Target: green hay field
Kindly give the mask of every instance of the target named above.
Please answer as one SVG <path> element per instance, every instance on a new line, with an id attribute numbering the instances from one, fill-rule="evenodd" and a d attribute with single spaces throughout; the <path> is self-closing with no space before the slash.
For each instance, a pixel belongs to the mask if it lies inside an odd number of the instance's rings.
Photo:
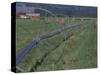
<path id="1" fill-rule="evenodd" d="M 81 28 L 73 29 L 69 29 L 59 34 L 47 39 L 42 41 L 37 45 L 30 50 L 25 56 L 23 60 L 17 65 L 18 69 L 18 71 L 22 72 L 39 71 L 43 71 L 58 70 L 75 69 L 92 68 L 96 68 L 97 66 L 97 30 L 96 19 L 85 19 L 81 21 L 80 19 L 76 19 L 72 20 L 72 18 L 69 18 L 69 22 L 68 19 L 64 19 L 66 20 L 66 25 L 71 25 L 76 24 L 74 25 L 80 24 L 82 25 Z M 43 34 L 46 34 L 50 32 L 58 29 L 64 26 L 61 25 L 56 23 L 48 23 L 48 24 L 43 20 L 34 21 L 34 22 L 30 19 L 16 19 L 16 55 L 28 44 L 31 40 L 36 38 Z M 71 36 L 69 37 L 67 39 L 67 36 Z"/>

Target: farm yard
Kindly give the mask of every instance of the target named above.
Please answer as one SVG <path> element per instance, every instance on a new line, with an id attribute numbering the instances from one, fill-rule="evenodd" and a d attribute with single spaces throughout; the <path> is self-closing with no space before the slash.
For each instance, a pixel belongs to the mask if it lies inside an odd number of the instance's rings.
<path id="1" fill-rule="evenodd" d="M 95 18 L 89 18 L 83 17 L 85 18 L 67 17 L 63 17 L 64 21 L 63 22 L 62 17 L 57 18 L 57 21 L 52 20 L 48 18 L 42 17 L 41 16 L 38 20 L 34 21 L 31 19 L 16 19 L 16 56 L 18 56 L 18 55 L 22 49 L 26 47 L 33 39 L 36 39 L 42 36 L 43 35 L 53 32 L 53 31 L 61 29 L 66 27 L 75 25 L 75 27 L 73 27 L 66 29 L 58 34 L 54 35 L 50 37 L 40 41 L 38 44 L 33 47 L 26 53 L 24 57 L 17 65 L 17 72 L 31 72 L 42 71 L 59 70 L 74 69 L 91 68 L 96 68 L 97 66 L 97 23 L 97 19 Z M 77 26 L 78 24 L 79 26 L 79 27 Z M 55 17 L 54 19 L 56 19 Z"/>

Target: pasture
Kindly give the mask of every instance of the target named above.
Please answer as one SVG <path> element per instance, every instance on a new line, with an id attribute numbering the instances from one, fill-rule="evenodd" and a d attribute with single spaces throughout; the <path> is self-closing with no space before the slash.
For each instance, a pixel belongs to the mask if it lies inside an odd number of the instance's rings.
<path id="1" fill-rule="evenodd" d="M 63 24 L 63 20 L 62 21 L 59 17 L 57 21 L 44 20 L 46 19 L 42 18 L 36 21 L 32 21 L 31 19 L 16 19 L 16 57 L 20 51 L 33 39 L 35 39 L 41 35 L 49 33 L 56 30 L 65 27 L 63 26 L 75 25 L 80 24 L 82 26 L 79 28 L 74 28 L 68 29 L 62 32 L 47 39 L 41 41 L 40 43 L 33 47 L 32 48 L 25 56 L 17 66 L 17 71 L 19 72 L 42 71 L 59 70 L 73 69 L 90 68 L 96 68 L 97 66 L 97 23 L 96 25 L 97 20 L 94 18 L 95 19 L 88 18 L 90 19 L 85 18 L 81 20 L 79 17 L 79 19 L 70 17 L 71 18 L 65 18 L 64 16 L 64 25 L 60 25 Z M 62 22 L 60 22 L 61 20 Z"/>

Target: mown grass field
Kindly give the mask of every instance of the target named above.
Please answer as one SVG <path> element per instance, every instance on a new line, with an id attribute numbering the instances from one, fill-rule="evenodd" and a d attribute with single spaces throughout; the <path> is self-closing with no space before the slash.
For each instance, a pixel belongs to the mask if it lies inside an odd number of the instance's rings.
<path id="1" fill-rule="evenodd" d="M 73 29 L 69 29 L 59 34 L 47 39 L 42 41 L 37 45 L 30 50 L 25 56 L 23 60 L 17 65 L 18 69 L 22 72 L 39 71 L 43 71 L 60 70 L 73 69 L 90 68 L 96 68 L 97 66 L 97 30 L 96 19 L 85 19 L 81 21 L 80 19 L 76 19 L 72 20 L 72 18 L 68 18 L 70 19 L 66 19 L 66 25 L 80 24 L 82 25 L 81 28 Z M 45 34 L 58 29 L 64 26 L 61 25 L 56 23 L 52 23 L 46 24 L 44 20 L 41 20 L 33 22 L 32 20 L 28 19 L 16 19 L 16 41 L 17 39 L 16 48 L 16 55 L 34 38 L 38 37 L 43 34 Z M 68 20 L 70 21 L 67 21 Z"/>

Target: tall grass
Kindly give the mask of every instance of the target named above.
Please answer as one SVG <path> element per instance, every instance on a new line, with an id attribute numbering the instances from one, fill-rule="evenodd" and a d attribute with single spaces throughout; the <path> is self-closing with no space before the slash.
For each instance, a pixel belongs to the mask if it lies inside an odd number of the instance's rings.
<path id="1" fill-rule="evenodd" d="M 70 19 L 70 21 L 68 25 L 74 24 L 78 24 L 81 21 L 82 23 L 81 22 L 82 27 L 78 29 L 75 29 L 67 30 L 59 34 L 45 40 L 44 40 L 30 50 L 30 52 L 26 54 L 24 58 L 17 66 L 24 70 L 25 72 L 34 71 L 47 71 L 51 70 L 74 69 L 89 68 L 93 68 L 97 67 L 97 40 L 96 33 L 97 35 L 96 28 L 96 21 L 94 20 L 86 20 L 80 21 L 82 20 L 77 19 L 72 21 L 71 22 L 72 18 L 68 18 Z M 24 20 L 22 19 L 20 20 L 18 19 L 16 20 L 17 24 L 16 26 L 17 30 L 17 53 L 30 41 L 38 36 L 42 34 L 45 34 L 52 31 L 57 29 L 63 26 L 60 25 L 55 23 L 46 24 L 44 20 L 40 20 L 35 22 L 32 22 L 32 20 L 27 20 L 29 19 Z M 69 35 L 72 34 L 69 38 L 65 40 L 65 37 Z M 65 19 L 66 21 L 66 25 L 67 23 L 67 19 Z"/>

